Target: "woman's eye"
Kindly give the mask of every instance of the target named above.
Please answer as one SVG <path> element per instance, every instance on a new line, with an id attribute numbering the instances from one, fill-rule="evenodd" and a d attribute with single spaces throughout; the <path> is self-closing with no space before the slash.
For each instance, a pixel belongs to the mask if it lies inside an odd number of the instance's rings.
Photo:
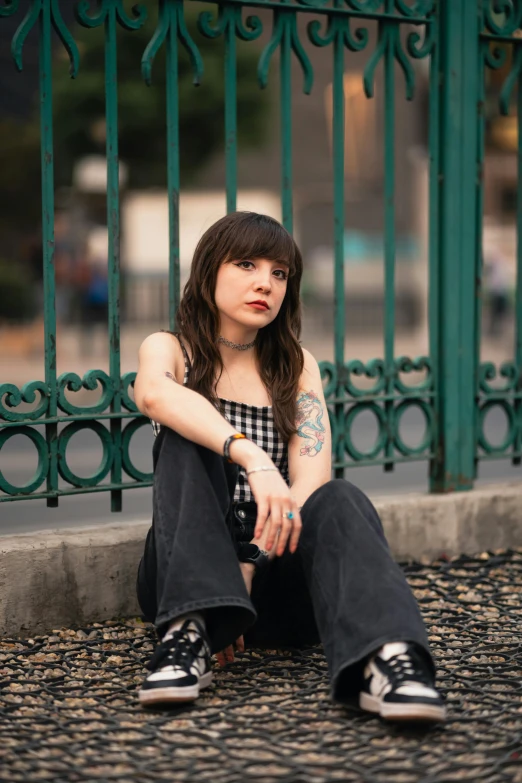
<path id="1" fill-rule="evenodd" d="M 254 263 L 250 261 L 246 260 L 235 263 L 238 268 L 242 268 L 248 270 L 255 267 Z M 275 270 L 273 275 L 276 275 L 278 279 L 283 280 L 288 280 L 288 273 L 284 270 Z"/>

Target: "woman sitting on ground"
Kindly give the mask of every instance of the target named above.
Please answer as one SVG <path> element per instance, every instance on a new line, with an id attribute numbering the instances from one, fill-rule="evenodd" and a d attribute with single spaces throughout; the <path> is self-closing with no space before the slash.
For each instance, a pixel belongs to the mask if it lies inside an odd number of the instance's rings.
<path id="1" fill-rule="evenodd" d="M 198 244 L 177 316 L 177 332 L 152 334 L 141 345 L 134 396 L 139 410 L 152 420 L 156 437 L 153 450 L 154 474 L 153 516 L 138 574 L 138 598 L 145 617 L 155 625 L 160 640 L 138 697 L 143 705 L 193 701 L 211 682 L 211 654 L 224 666 L 245 644 L 275 647 L 322 643 L 328 664 L 332 699 L 342 703 L 357 695 L 361 708 L 390 719 L 441 721 L 446 711 L 434 684 L 434 669 L 423 621 L 403 573 L 392 558 L 376 511 L 364 493 L 346 480 L 331 480 L 331 434 L 317 361 L 299 343 L 301 320 L 299 292 L 302 269 L 301 255 L 291 236 L 276 220 L 256 213 L 238 212 L 224 217 L 207 230 Z"/>

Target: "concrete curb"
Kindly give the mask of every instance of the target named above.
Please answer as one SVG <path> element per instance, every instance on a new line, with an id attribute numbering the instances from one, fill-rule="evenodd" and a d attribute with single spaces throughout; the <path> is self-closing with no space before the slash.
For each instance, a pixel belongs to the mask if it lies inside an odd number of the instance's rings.
<path id="1" fill-rule="evenodd" d="M 65 625 L 72 626 L 139 614 L 135 591 L 136 573 L 150 521 L 114 525 L 0 537 L 0 632 L 4 634 L 42 633 Z M 490 549 L 522 547 L 522 482 L 486 486 L 469 492 L 440 495 L 411 494 L 377 499 L 375 505 L 380 515 L 394 556 L 399 560 L 417 559 L 432 560 L 443 554 L 451 556 L 463 553 L 471 554 Z"/>
<path id="2" fill-rule="evenodd" d="M 142 553 L 149 521 L 109 526 L 103 526 L 74 530 L 48 531 L 0 537 L 0 632 L 4 634 L 23 634 L 49 631 L 56 628 L 140 614 L 135 591 L 137 566 Z"/>

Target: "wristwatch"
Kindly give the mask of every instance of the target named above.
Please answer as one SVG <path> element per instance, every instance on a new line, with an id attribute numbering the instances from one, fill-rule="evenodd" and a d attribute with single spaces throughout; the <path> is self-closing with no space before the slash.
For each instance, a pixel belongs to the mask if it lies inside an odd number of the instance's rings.
<path id="1" fill-rule="evenodd" d="M 256 545 L 251 543 L 240 543 L 238 553 L 239 562 L 250 563 L 254 565 L 256 574 L 265 570 L 269 563 L 269 556 L 267 551 L 260 548 Z"/>

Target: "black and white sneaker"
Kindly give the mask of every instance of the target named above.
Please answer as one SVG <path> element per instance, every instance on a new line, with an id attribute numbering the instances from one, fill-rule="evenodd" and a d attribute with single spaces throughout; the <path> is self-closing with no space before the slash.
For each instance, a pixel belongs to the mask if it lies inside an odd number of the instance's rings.
<path id="1" fill-rule="evenodd" d="M 179 629 L 172 632 L 157 647 L 147 667 L 151 672 L 145 680 L 139 693 L 139 701 L 144 707 L 160 703 L 178 703 L 194 701 L 199 695 L 200 691 L 212 683 L 211 660 L 211 652 L 206 634 L 202 626 L 195 619 L 187 619 Z"/>
<path id="2" fill-rule="evenodd" d="M 364 684 L 359 697 L 359 704 L 362 709 L 377 714 L 388 720 L 437 722 L 445 720 L 446 712 L 442 698 L 435 688 L 432 675 L 426 663 L 414 645 L 401 642 L 387 643 L 378 653 L 369 660 L 364 670 Z"/>

